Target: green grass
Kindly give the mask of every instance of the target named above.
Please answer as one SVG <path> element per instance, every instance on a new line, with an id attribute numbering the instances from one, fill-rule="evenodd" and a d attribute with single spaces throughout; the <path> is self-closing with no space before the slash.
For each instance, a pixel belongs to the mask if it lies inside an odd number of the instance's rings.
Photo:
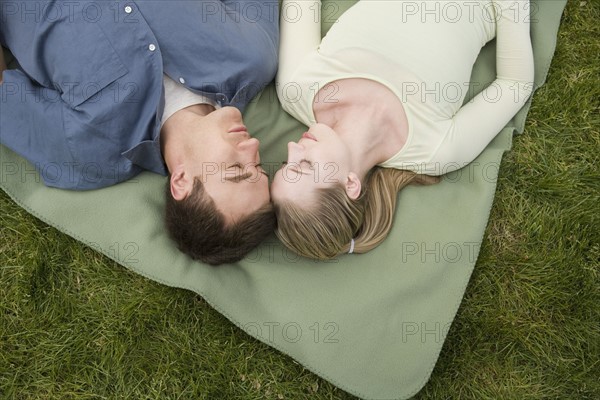
<path id="1" fill-rule="evenodd" d="M 570 1 L 563 17 L 556 54 L 546 85 L 536 93 L 524 134 L 515 137 L 513 150 L 504 157 L 496 196 L 480 257 L 431 379 L 416 399 L 600 399 L 600 33 L 600 3 L 596 1 Z M 354 399 L 303 368 L 294 361 L 243 333 L 192 292 L 165 287 L 140 277 L 27 214 L 1 192 L 0 203 L 0 399 Z"/>

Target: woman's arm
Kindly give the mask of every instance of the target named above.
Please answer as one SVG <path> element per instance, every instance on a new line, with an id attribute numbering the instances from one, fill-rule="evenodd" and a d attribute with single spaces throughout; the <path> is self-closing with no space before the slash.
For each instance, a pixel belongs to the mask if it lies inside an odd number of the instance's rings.
<path id="1" fill-rule="evenodd" d="M 297 68 L 303 61 L 308 54 L 317 49 L 321 41 L 321 0 L 283 0 L 281 8 L 280 31 L 279 64 L 277 76 L 277 92 L 280 99 L 283 103 L 282 94 L 282 90 L 286 84 L 292 81 L 293 75 Z"/>
<path id="2" fill-rule="evenodd" d="M 462 163 L 472 161 L 489 143 L 522 107 L 533 92 L 534 65 L 530 34 L 530 9 L 529 0 L 493 0 L 496 12 L 496 62 L 497 78 L 493 83 L 460 109 L 453 119 L 454 125 L 453 137 L 448 145 L 445 161 Z"/>

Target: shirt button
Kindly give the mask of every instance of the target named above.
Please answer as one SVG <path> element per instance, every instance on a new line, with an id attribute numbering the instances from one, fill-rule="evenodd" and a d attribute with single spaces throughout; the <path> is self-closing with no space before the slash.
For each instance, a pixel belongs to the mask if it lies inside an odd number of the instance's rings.
<path id="1" fill-rule="evenodd" d="M 186 81 L 185 80 L 182 76 L 181 78 L 180 76 L 179 81 L 181 84 L 185 84 Z"/>
<path id="2" fill-rule="evenodd" d="M 150 44 L 148 47 L 148 48 L 150 51 L 154 51 L 156 50 L 156 46 L 154 44 Z"/>
<path id="3" fill-rule="evenodd" d="M 128 14 L 130 14 L 133 10 L 131 6 L 126 6 L 124 9 L 124 11 Z"/>

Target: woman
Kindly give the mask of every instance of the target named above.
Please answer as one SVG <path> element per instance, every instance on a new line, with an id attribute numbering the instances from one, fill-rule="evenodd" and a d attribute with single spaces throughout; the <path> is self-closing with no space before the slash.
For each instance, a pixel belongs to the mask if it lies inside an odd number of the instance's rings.
<path id="1" fill-rule="evenodd" d="M 319 15 L 320 1 L 284 0 L 282 7 L 280 61 L 277 83 L 279 97 L 284 109 L 310 128 L 297 143 L 289 143 L 287 164 L 275 174 L 271 192 L 278 216 L 277 235 L 287 247 L 306 257 L 327 259 L 346 252 L 362 253 L 372 249 L 384 240 L 392 225 L 397 192 L 408 183 L 427 184 L 436 182 L 439 175 L 461 168 L 473 160 L 516 113 L 531 94 L 534 75 L 533 56 L 529 31 L 529 0 L 502 0 L 419 2 L 405 1 L 360 1 L 342 15 L 321 41 Z M 472 69 L 481 48 L 495 37 L 497 44 L 496 62 L 497 79 L 463 106 Z"/>

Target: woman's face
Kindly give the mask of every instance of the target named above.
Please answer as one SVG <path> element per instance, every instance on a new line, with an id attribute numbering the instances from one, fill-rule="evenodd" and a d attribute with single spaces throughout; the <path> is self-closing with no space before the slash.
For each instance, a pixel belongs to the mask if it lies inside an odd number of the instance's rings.
<path id="1" fill-rule="evenodd" d="M 282 168 L 277 171 L 271 186 L 271 195 L 274 202 L 285 200 L 296 202 L 303 201 L 310 203 L 314 197 L 315 189 L 332 187 L 338 184 L 344 184 L 350 171 L 350 158 L 348 148 L 335 131 L 323 124 L 315 124 L 296 142 L 288 142 L 288 157 Z"/>

